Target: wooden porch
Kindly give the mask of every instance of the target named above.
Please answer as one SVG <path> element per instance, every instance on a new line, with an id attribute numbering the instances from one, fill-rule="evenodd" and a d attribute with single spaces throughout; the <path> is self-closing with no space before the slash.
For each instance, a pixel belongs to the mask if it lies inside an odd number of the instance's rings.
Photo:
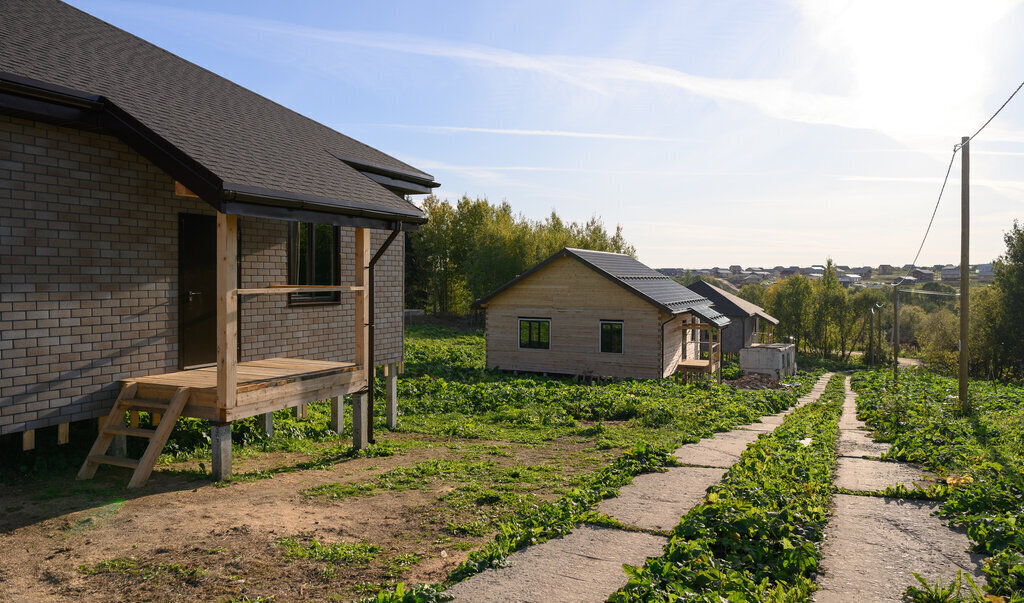
<path id="1" fill-rule="evenodd" d="M 177 419 L 182 416 L 210 420 L 213 479 L 217 480 L 231 476 L 231 421 L 262 414 L 266 433 L 273 433 L 273 411 L 293 407 L 303 409 L 307 403 L 323 399 L 332 401 L 332 427 L 340 434 L 342 430 L 342 396 L 352 394 L 353 447 L 360 449 L 372 442 L 372 335 L 373 313 L 371 306 L 373 265 L 398 233 L 396 229 L 375 256 L 371 256 L 369 228 L 355 227 L 354 282 L 334 286 L 277 284 L 249 289 L 238 287 L 238 244 L 237 215 L 216 214 L 216 364 L 207 367 L 122 379 L 119 395 L 107 417 L 101 420 L 99 436 L 79 473 L 79 479 L 92 478 L 98 465 L 108 464 L 135 468 L 129 488 L 144 485 Z M 286 358 L 275 358 L 237 362 L 239 327 L 238 299 L 242 296 L 283 296 L 294 292 L 321 292 L 354 293 L 354 363 Z M 388 428 L 395 428 L 397 420 L 397 375 L 395 364 L 387 365 Z M 149 444 L 142 459 L 125 458 L 125 436 L 149 439 Z M 139 429 L 138 412 L 152 412 L 154 429 Z M 131 418 L 125 427 L 126 413 Z"/>
<path id="2" fill-rule="evenodd" d="M 683 332 L 693 332 L 699 358 L 690 358 L 681 360 L 674 371 L 673 376 L 677 381 L 689 382 L 701 379 L 704 375 L 718 373 L 718 381 L 722 382 L 722 358 L 721 329 L 714 325 L 703 323 L 688 323 L 682 325 Z M 684 345 L 688 345 L 687 339 L 684 335 Z M 707 331 L 707 339 L 706 342 L 703 335 Z"/>
<path id="3" fill-rule="evenodd" d="M 274 358 L 239 363 L 236 368 L 237 381 L 234 405 L 230 407 L 219 405 L 217 395 L 217 367 L 213 366 L 122 380 L 122 387 L 134 382 L 137 387 L 136 398 L 161 401 L 169 400 L 179 388 L 188 388 L 190 392 L 180 416 L 227 422 L 323 399 L 332 399 L 366 387 L 364 376 L 354 363 L 282 358 Z"/>

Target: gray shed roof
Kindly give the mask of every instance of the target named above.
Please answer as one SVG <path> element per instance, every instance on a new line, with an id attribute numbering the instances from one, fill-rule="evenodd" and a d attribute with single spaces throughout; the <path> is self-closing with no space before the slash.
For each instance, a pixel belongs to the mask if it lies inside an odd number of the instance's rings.
<path id="1" fill-rule="evenodd" d="M 779 320 L 771 316 L 760 307 L 735 295 L 704 281 L 698 281 L 689 286 L 693 291 L 704 296 L 714 303 L 715 307 L 727 316 L 746 317 L 758 316 L 775 325 L 779 324 Z"/>
<path id="2" fill-rule="evenodd" d="M 91 121 L 93 126 L 112 131 L 210 203 L 229 213 L 244 213 L 245 203 L 279 207 L 280 217 L 288 218 L 288 210 L 332 213 L 417 223 L 425 221 L 422 212 L 397 193 L 426 192 L 437 185 L 430 175 L 295 112 L 139 38 L 57 0 L 4 0 L 0 16 L 0 110 L 32 114 L 45 100 L 59 119 L 76 107 L 78 117 L 67 121 Z"/>
<path id="3" fill-rule="evenodd" d="M 573 258 L 667 313 L 675 315 L 690 312 L 719 327 L 729 324 L 730 320 L 717 311 L 709 300 L 681 285 L 667 276 L 624 254 L 569 248 L 565 248 L 476 301 L 475 305 L 483 304 L 560 257 Z"/>

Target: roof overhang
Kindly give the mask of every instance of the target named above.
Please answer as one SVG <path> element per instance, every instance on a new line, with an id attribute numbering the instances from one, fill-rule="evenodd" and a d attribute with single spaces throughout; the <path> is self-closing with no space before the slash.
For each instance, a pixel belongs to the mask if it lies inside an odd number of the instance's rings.
<path id="1" fill-rule="evenodd" d="M 278 191 L 268 191 L 240 185 L 227 185 L 214 173 L 105 97 L 65 88 L 0 71 L 0 112 L 54 123 L 110 133 L 123 141 L 190 191 L 220 212 L 229 214 L 285 220 L 324 223 L 346 226 L 414 231 L 428 219 L 419 211 L 384 210 L 371 206 L 340 200 L 316 198 Z M 391 185 L 378 182 L 396 194 L 429 192 L 438 183 L 414 174 L 379 174 L 385 168 L 364 166 L 358 170 L 365 175 L 391 179 Z"/>

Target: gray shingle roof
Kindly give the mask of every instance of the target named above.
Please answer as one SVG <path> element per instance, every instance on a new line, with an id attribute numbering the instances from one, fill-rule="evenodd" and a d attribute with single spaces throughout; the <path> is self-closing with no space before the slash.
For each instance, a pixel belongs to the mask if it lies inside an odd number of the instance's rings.
<path id="1" fill-rule="evenodd" d="M 384 169 L 430 186 L 432 176 L 316 122 L 137 37 L 56 0 L 4 0 L 0 16 L 0 72 L 103 97 L 127 113 L 220 178 L 225 191 L 246 191 L 258 196 L 264 192 L 282 193 L 286 196 L 326 201 L 334 207 L 363 207 L 422 221 L 422 211 L 337 157 Z"/>
<path id="2" fill-rule="evenodd" d="M 558 258 L 567 256 L 572 257 L 650 303 L 670 314 L 678 314 L 691 312 L 717 326 L 729 325 L 729 320 L 715 309 L 710 301 L 659 272 L 624 254 L 569 248 L 565 248 L 492 292 L 476 301 L 475 304 L 482 304 Z"/>
<path id="3" fill-rule="evenodd" d="M 751 317 L 756 315 L 775 325 L 779 324 L 778 320 L 770 315 L 762 308 L 752 303 L 704 281 L 698 281 L 689 286 L 692 290 L 710 300 L 718 310 L 728 316 L 742 316 Z"/>

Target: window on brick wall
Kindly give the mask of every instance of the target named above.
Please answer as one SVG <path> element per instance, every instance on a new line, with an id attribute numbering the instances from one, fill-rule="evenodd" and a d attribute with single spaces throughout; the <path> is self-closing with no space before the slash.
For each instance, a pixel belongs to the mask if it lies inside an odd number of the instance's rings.
<path id="1" fill-rule="evenodd" d="M 339 236 L 338 227 L 332 225 L 294 222 L 290 226 L 289 247 L 289 285 L 340 285 L 339 256 Z M 340 292 L 290 293 L 290 302 L 294 304 L 329 303 L 340 303 Z"/>

